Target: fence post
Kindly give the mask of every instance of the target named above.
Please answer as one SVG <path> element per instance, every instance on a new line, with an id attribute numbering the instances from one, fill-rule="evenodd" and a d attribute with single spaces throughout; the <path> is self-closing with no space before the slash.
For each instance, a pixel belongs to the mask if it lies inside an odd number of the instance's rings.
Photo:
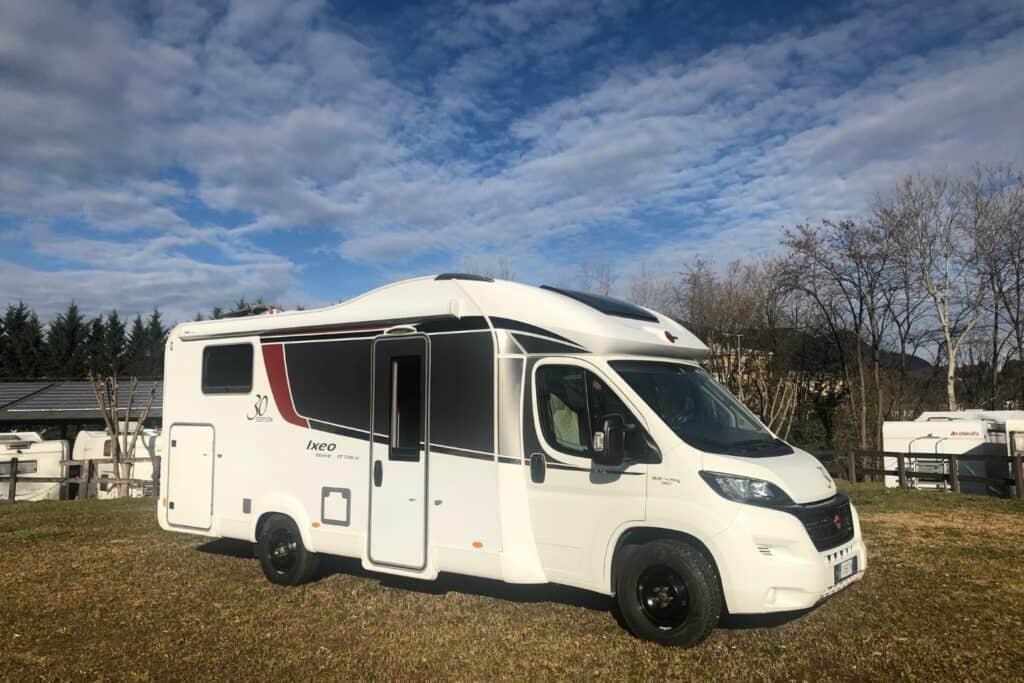
<path id="1" fill-rule="evenodd" d="M 848 471 L 849 479 L 851 483 L 856 483 L 856 452 L 852 448 L 849 452 L 848 461 Z"/>
<path id="2" fill-rule="evenodd" d="M 78 500 L 88 500 L 92 474 L 93 460 L 84 460 L 82 467 L 82 473 L 80 479 L 79 485 Z"/>
<path id="3" fill-rule="evenodd" d="M 1022 464 L 1022 456 L 1019 452 L 1014 454 L 1013 459 L 1014 478 L 1016 485 L 1016 494 L 1017 498 L 1024 498 L 1024 464 Z"/>
<path id="4" fill-rule="evenodd" d="M 13 503 L 16 499 L 17 471 L 18 458 L 11 458 L 9 461 L 10 473 L 8 489 L 8 501 Z"/>
<path id="5" fill-rule="evenodd" d="M 960 488 L 958 466 L 958 458 L 956 454 L 951 454 L 949 457 L 949 479 L 951 487 L 953 493 L 960 493 Z"/>
<path id="6" fill-rule="evenodd" d="M 160 496 L 160 476 L 161 461 L 160 456 L 154 456 L 152 460 L 152 472 L 151 479 L 154 489 L 154 495 L 158 497 Z"/>
<path id="7" fill-rule="evenodd" d="M 907 478 L 905 456 L 902 452 L 897 453 L 898 476 L 899 480 L 899 487 L 903 489 L 907 489 Z"/>

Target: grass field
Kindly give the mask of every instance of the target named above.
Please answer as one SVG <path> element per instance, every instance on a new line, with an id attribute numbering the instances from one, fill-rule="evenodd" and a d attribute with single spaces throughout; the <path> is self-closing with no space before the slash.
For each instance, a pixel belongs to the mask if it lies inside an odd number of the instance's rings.
<path id="1" fill-rule="evenodd" d="M 867 579 L 815 611 L 770 629 L 742 622 L 716 631 L 703 645 L 691 650 L 670 649 L 635 640 L 618 625 L 609 598 L 555 586 L 514 586 L 450 575 L 433 584 L 404 581 L 364 573 L 354 561 L 331 561 L 318 582 L 291 590 L 266 583 L 246 544 L 165 533 L 157 529 L 153 500 L 32 503 L 0 506 L 0 680 L 42 678 L 221 679 L 240 676 L 295 681 L 312 676 L 335 679 L 622 678 L 820 680 L 866 679 L 955 680 L 1005 680 L 1024 676 L 1024 552 L 1017 538 L 1024 526 L 1024 504 L 967 496 L 890 491 L 864 484 L 849 490 L 861 513 L 871 564 Z"/>

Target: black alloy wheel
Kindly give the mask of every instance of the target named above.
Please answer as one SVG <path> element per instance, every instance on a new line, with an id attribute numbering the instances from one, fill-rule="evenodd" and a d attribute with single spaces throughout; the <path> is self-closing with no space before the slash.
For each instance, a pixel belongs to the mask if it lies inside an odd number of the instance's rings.
<path id="1" fill-rule="evenodd" d="M 273 514 L 262 523 L 258 533 L 256 551 L 262 570 L 269 581 L 283 585 L 296 585 L 307 582 L 314 578 L 317 569 L 319 556 L 307 549 L 304 545 L 298 528 L 291 518 L 281 514 Z"/>
<path id="2" fill-rule="evenodd" d="M 660 629 L 669 630 L 682 625 L 689 613 L 689 597 L 684 580 L 677 572 L 664 564 L 648 567 L 641 573 L 637 582 L 636 595 L 642 611 L 647 618 Z"/>
<path id="3" fill-rule="evenodd" d="M 665 538 L 637 545 L 627 545 L 615 554 L 615 592 L 620 614 L 631 632 L 638 637 L 667 645 L 690 647 L 704 640 L 714 629 L 723 610 L 722 588 L 715 567 L 698 548 L 681 539 Z"/>

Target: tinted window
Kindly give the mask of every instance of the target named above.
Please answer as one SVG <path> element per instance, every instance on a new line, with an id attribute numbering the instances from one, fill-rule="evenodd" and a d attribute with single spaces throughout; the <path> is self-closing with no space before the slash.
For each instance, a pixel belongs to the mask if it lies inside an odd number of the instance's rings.
<path id="1" fill-rule="evenodd" d="M 253 347 L 247 343 L 237 345 L 209 346 L 203 350 L 202 389 L 204 393 L 249 393 L 252 388 L 253 360 Z"/>
<path id="2" fill-rule="evenodd" d="M 391 363 L 391 411 L 389 460 L 418 460 L 422 438 L 422 365 L 420 356 L 394 357 Z"/>
<path id="3" fill-rule="evenodd" d="M 613 415 L 620 416 L 626 428 L 626 457 L 636 461 L 649 461 L 657 458 L 657 450 L 636 418 L 609 386 L 593 373 L 577 366 L 555 365 L 543 365 L 536 372 L 536 391 L 538 416 L 544 438 L 551 447 L 568 454 L 584 457 L 593 457 L 593 434 L 604 431 L 604 420 Z"/>
<path id="4" fill-rule="evenodd" d="M 537 370 L 537 405 L 542 431 L 547 442 L 556 449 L 575 455 L 590 456 L 590 444 L 589 423 L 586 392 L 586 371 L 579 367 L 571 366 L 545 365 Z"/>
<path id="5" fill-rule="evenodd" d="M 607 315 L 653 322 L 658 322 L 658 318 L 646 310 L 636 305 L 610 297 L 589 292 L 583 292 L 545 285 L 541 288 L 565 295 L 589 306 Z"/>
<path id="6" fill-rule="evenodd" d="M 763 427 L 754 415 L 709 375 L 699 367 L 661 362 L 637 361 L 617 361 L 610 364 L 664 422 L 685 442 L 699 449 L 711 452 L 754 457 L 788 454 L 793 451 Z"/>

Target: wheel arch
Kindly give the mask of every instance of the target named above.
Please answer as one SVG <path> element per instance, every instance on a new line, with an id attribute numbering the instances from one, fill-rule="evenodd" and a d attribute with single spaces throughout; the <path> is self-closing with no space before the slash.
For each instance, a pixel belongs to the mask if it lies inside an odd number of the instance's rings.
<path id="1" fill-rule="evenodd" d="M 623 530 L 616 539 L 606 563 L 606 570 L 605 579 L 611 595 L 615 595 L 618 566 L 620 559 L 630 546 L 636 546 L 653 541 L 666 539 L 679 541 L 695 548 L 707 560 L 714 570 L 722 593 L 724 606 L 727 598 L 722 581 L 720 566 L 713 553 L 706 543 L 696 536 L 680 530 L 656 526 L 633 526 Z"/>
<path id="2" fill-rule="evenodd" d="M 298 529 L 304 546 L 311 551 L 316 552 L 312 539 L 310 529 L 310 521 L 305 511 L 297 502 L 286 498 L 281 498 L 270 501 L 259 510 L 252 527 L 251 540 L 257 541 L 261 530 L 269 518 L 276 514 L 288 517 L 294 522 Z"/>

